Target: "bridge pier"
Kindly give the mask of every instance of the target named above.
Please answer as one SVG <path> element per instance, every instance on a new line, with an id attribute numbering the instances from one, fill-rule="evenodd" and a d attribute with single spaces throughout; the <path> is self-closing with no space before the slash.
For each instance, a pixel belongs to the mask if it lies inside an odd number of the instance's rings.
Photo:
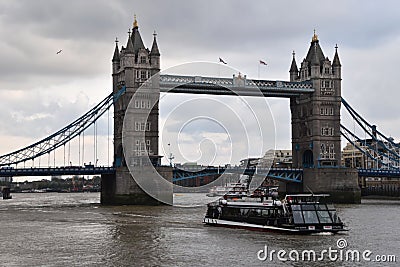
<path id="1" fill-rule="evenodd" d="M 278 190 L 279 194 L 283 197 L 288 193 L 302 193 L 303 191 L 303 184 L 299 183 L 291 182 L 285 182 L 279 181 L 278 184 Z"/>
<path id="2" fill-rule="evenodd" d="M 108 174 L 102 175 L 101 188 L 101 204 L 104 205 L 165 205 L 165 203 L 154 198 L 144 191 L 135 181 L 126 167 L 122 167 L 114 174 Z M 160 198 L 168 203 L 172 203 L 173 194 L 172 179 L 172 167 L 166 166 L 156 168 L 157 172 L 168 181 L 171 182 L 171 187 L 166 191 L 160 193 L 164 195 Z"/>
<path id="3" fill-rule="evenodd" d="M 310 190 L 314 193 L 325 193 L 330 194 L 331 200 L 335 203 L 352 203 L 359 204 L 361 201 L 361 191 L 358 184 L 358 174 L 357 169 L 351 168 L 305 168 L 303 176 L 303 191 L 306 192 Z"/>
<path id="4" fill-rule="evenodd" d="M 279 182 L 279 191 L 280 195 L 300 193 L 328 194 L 330 195 L 330 201 L 336 203 L 359 204 L 361 201 L 361 190 L 358 183 L 358 173 L 357 169 L 351 168 L 305 168 L 303 171 L 303 183 L 285 182 Z"/>

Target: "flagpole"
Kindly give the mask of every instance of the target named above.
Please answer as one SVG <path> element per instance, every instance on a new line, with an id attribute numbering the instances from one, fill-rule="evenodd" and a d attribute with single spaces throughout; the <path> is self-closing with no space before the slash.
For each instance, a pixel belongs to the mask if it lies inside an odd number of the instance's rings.
<path id="1" fill-rule="evenodd" d="M 258 65 L 258 79 L 260 79 L 260 62 Z"/>

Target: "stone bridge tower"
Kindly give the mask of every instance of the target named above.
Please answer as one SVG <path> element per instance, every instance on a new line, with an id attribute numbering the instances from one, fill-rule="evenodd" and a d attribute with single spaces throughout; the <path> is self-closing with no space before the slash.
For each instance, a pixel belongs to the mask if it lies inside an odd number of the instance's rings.
<path id="1" fill-rule="evenodd" d="M 300 71 L 298 71 L 295 59 L 294 54 L 290 70 L 290 81 L 312 81 L 315 92 L 311 95 L 304 95 L 300 97 L 291 99 L 290 103 L 292 119 L 292 138 L 293 160 L 293 167 L 298 168 L 309 167 L 332 166 L 340 166 L 341 162 L 340 116 L 341 96 L 341 66 L 337 50 L 332 63 L 324 54 L 320 46 L 317 36 L 314 34 L 311 44 L 306 57 L 301 64 Z"/>
<path id="2" fill-rule="evenodd" d="M 154 166 L 160 165 L 160 156 L 158 156 L 158 119 L 159 111 L 158 107 L 159 95 L 159 89 L 155 89 L 151 91 L 136 93 L 139 87 L 148 79 L 160 71 L 160 55 L 155 32 L 151 50 L 145 47 L 139 31 L 138 23 L 135 16 L 132 31 L 129 29 L 127 44 L 119 49 L 117 39 L 112 60 L 112 71 L 113 91 L 115 95 L 121 88 L 126 87 L 126 91 L 114 104 L 114 162 L 113 164 L 116 169 L 116 175 L 106 175 L 102 177 L 102 187 L 101 202 L 104 204 L 145 204 L 149 205 L 158 204 L 158 201 L 147 195 L 136 183 L 129 172 L 124 155 L 122 140 L 123 123 L 128 106 L 132 98 L 134 102 L 130 104 L 134 111 L 135 115 L 133 119 L 132 126 L 138 137 L 132 145 L 134 149 L 133 154 L 139 161 L 141 156 L 149 158 Z"/>
<path id="3" fill-rule="evenodd" d="M 341 168 L 341 145 L 340 122 L 341 92 L 341 67 L 337 47 L 332 62 L 323 54 L 317 35 L 314 33 L 306 58 L 301 63 L 300 70 L 298 70 L 294 53 L 290 69 L 290 81 L 311 81 L 315 90 L 314 94 L 292 98 L 290 102 L 292 125 L 292 144 L 293 168 L 304 168 L 304 175 L 303 190 L 331 194 L 335 200 L 346 202 L 359 202 L 358 176 L 356 170 Z"/>

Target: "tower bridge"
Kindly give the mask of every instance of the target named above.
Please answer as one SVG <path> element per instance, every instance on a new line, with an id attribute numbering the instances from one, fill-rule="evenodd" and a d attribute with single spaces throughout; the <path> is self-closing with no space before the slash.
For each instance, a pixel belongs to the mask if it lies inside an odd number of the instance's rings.
<path id="1" fill-rule="evenodd" d="M 360 201 L 360 190 L 358 184 L 358 177 L 383 176 L 400 177 L 400 170 L 389 161 L 393 159 L 399 161 L 400 147 L 369 124 L 341 98 L 341 66 L 337 46 L 332 61 L 324 55 L 317 35 L 313 35 L 307 54 L 298 67 L 294 53 L 291 61 L 288 81 L 260 80 L 249 79 L 244 75 L 234 75 L 228 78 L 199 76 L 194 73 L 188 76 L 178 75 L 160 74 L 160 61 L 161 57 L 155 33 L 151 49 L 145 47 L 140 34 L 136 18 L 126 44 L 120 48 L 116 40 L 112 63 L 113 92 L 87 113 L 59 131 L 31 145 L 0 157 L 0 177 L 20 176 L 83 174 L 102 174 L 102 187 L 101 200 L 103 204 L 160 204 L 159 200 L 150 195 L 133 179 L 130 167 L 136 169 L 144 163 L 144 157 L 169 182 L 177 182 L 198 177 L 202 175 L 217 175 L 224 172 L 261 175 L 281 181 L 280 188 L 287 192 L 300 192 L 311 189 L 314 193 L 330 193 L 337 202 L 355 203 Z M 192 172 L 160 165 L 161 156 L 158 151 L 159 137 L 158 121 L 159 117 L 158 103 L 161 93 L 176 93 L 263 97 L 281 97 L 290 99 L 293 169 L 288 169 L 216 168 L 210 167 L 199 172 Z M 112 166 L 65 166 L 65 146 L 73 139 L 79 137 L 105 113 L 110 107 L 114 107 L 114 153 Z M 345 168 L 341 166 L 341 135 L 350 140 L 357 140 L 353 145 L 361 150 L 360 139 L 350 133 L 340 122 L 340 110 L 342 104 L 347 108 L 354 118 L 380 147 L 392 151 L 387 153 L 389 160 L 381 160 L 386 155 L 380 151 L 367 151 L 363 152 L 388 170 L 378 170 Z M 64 147 L 64 167 L 55 167 L 50 167 L 50 154 L 60 147 Z M 124 129 L 124 119 L 127 114 L 132 121 L 129 146 L 123 147 Z M 26 168 L 25 162 L 34 160 L 48 154 L 49 166 Z M 157 77 L 143 92 L 139 90 L 151 77 Z M 133 153 L 133 157 L 127 159 L 125 153 L 127 148 Z M 8 167 L 20 163 L 25 163 L 23 168 Z M 141 172 L 145 180 L 153 174 Z M 167 198 L 172 198 L 172 187 L 166 194 Z M 135 108 L 129 110 L 129 103 Z"/>
<path id="2" fill-rule="evenodd" d="M 295 182 L 282 184 L 281 188 L 289 192 L 300 192 L 305 187 L 315 192 L 330 193 L 337 202 L 360 202 L 357 169 L 341 168 L 340 110 L 341 104 L 341 67 L 337 47 L 332 62 L 324 54 L 319 43 L 318 36 L 314 33 L 306 56 L 298 68 L 294 52 L 289 72 L 289 81 L 248 80 L 246 76 L 239 75 L 228 78 L 173 75 L 159 75 L 161 57 L 155 33 L 151 50 L 145 47 L 140 34 L 138 24 L 135 18 L 132 32 L 129 31 L 126 46 L 119 47 L 116 41 L 112 62 L 113 92 L 118 92 L 122 87 L 126 87 L 126 92 L 114 104 L 114 143 L 116 175 L 103 176 L 103 188 L 112 188 L 113 190 L 103 190 L 102 199 L 105 203 L 154 203 L 154 199 L 146 194 L 131 176 L 129 165 L 137 166 L 143 164 L 142 157 L 148 157 L 151 163 L 157 167 L 160 163 L 160 157 L 158 151 L 158 121 L 160 92 L 223 95 L 238 95 L 268 97 L 282 97 L 289 98 L 292 121 L 292 140 L 293 168 L 303 168 L 303 186 Z M 135 102 L 135 108 L 130 115 L 135 124 L 145 125 L 141 130 L 140 126 L 129 132 L 130 142 L 129 150 L 133 150 L 134 157 L 125 159 L 123 143 L 123 123 L 131 100 Z M 159 78 L 146 84 L 147 79 L 157 74 Z M 143 84 L 147 88 L 140 94 L 140 88 Z"/>

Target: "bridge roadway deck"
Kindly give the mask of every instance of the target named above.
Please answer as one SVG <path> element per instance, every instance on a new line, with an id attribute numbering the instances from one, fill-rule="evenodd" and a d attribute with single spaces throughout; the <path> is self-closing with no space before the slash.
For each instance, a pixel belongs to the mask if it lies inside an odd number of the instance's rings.
<path id="1" fill-rule="evenodd" d="M 21 168 L 0 168 L 0 177 L 6 177 L 27 176 L 45 176 L 68 175 L 92 175 L 111 174 L 115 173 L 115 167 L 93 167 L 70 166 L 66 167 L 43 167 Z"/>
<path id="2" fill-rule="evenodd" d="M 381 177 L 396 178 L 400 178 L 400 170 L 384 169 L 358 169 L 358 173 L 359 177 Z"/>
<path id="3" fill-rule="evenodd" d="M 222 174 L 223 172 L 232 173 L 267 175 L 273 177 L 275 176 L 289 180 L 299 182 L 302 180 L 302 169 L 291 169 L 273 168 L 266 170 L 262 169 L 250 168 L 230 167 L 232 168 L 216 167 L 212 167 L 210 166 L 206 168 L 202 167 L 188 168 L 183 169 L 175 168 L 174 171 L 174 181 L 197 178 L 198 176 Z M 113 174 L 115 173 L 115 167 L 101 166 L 96 167 L 94 166 L 69 166 L 65 167 L 42 167 L 20 168 L 14 168 L 6 167 L 0 168 L 0 177 L 34 176 L 72 175 L 90 175 Z M 360 177 L 377 177 L 400 178 L 400 170 L 370 169 L 358 169 L 358 173 Z"/>

